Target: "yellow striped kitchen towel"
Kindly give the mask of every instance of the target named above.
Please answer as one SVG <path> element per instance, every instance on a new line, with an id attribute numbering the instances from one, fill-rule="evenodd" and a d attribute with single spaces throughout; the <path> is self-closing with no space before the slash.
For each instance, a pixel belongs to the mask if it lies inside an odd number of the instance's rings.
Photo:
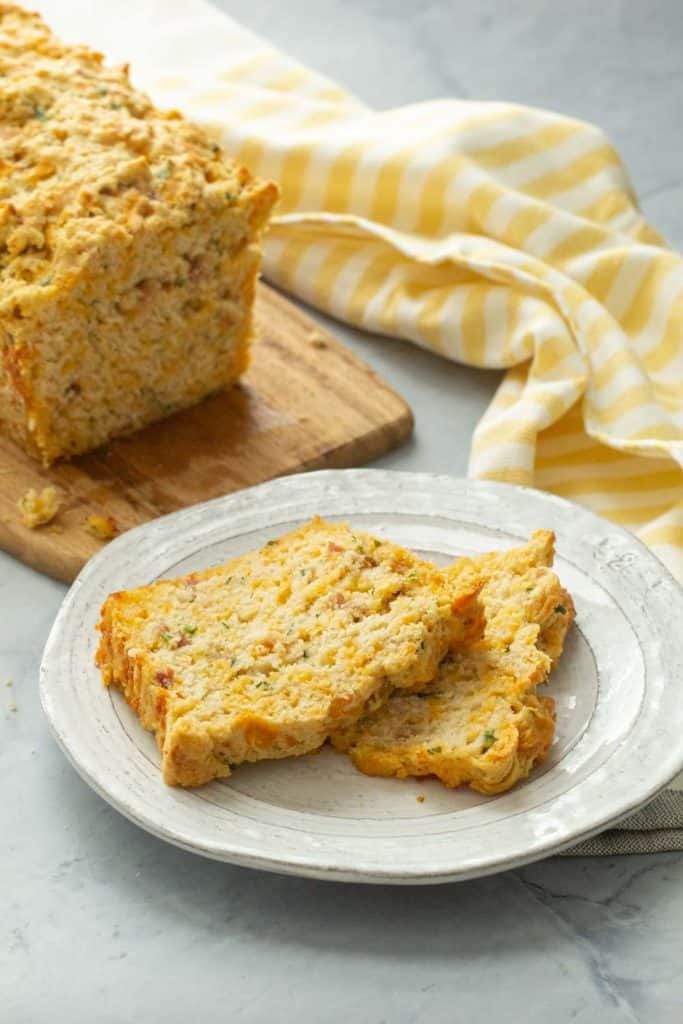
<path id="1" fill-rule="evenodd" d="M 506 368 L 505 378 L 473 438 L 470 471 L 474 477 L 534 485 L 585 504 L 635 531 L 683 580 L 683 262 L 643 220 L 619 157 L 599 128 L 555 114 L 508 104 L 442 100 L 377 113 L 320 75 L 293 62 L 201 0 L 130 0 L 103 8 L 94 24 L 86 0 L 45 0 L 39 5 L 56 29 L 71 39 L 92 41 L 112 56 L 131 59 L 134 79 L 161 105 L 174 106 L 213 128 L 227 149 L 257 173 L 279 180 L 283 198 L 265 246 L 265 272 L 272 281 L 334 316 L 387 336 L 407 338 L 444 357 L 479 367 Z"/>

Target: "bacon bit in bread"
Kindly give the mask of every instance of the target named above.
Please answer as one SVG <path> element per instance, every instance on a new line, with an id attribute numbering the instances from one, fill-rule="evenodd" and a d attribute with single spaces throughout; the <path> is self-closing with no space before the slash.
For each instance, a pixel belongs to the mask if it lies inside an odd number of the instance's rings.
<path id="1" fill-rule="evenodd" d="M 85 521 L 85 528 L 91 535 L 101 540 L 110 540 L 119 534 L 120 528 L 112 516 L 104 516 L 97 514 L 90 514 Z"/>
<path id="2" fill-rule="evenodd" d="M 59 511 L 61 500 L 55 487 L 49 486 L 38 492 L 34 489 L 29 489 L 20 499 L 17 504 L 24 525 L 32 530 L 53 520 Z"/>
<path id="3" fill-rule="evenodd" d="M 157 670 L 154 677 L 158 685 L 166 689 L 168 689 L 174 678 L 173 670 L 169 668 L 170 669 Z"/>

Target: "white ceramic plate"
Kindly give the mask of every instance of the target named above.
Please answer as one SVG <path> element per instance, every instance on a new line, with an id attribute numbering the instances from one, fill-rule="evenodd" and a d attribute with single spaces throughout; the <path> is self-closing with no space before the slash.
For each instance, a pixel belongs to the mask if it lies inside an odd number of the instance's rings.
<path id="1" fill-rule="evenodd" d="M 556 852 L 603 829 L 643 804 L 683 767 L 683 703 L 679 697 L 683 667 L 683 592 L 655 558 L 629 534 L 561 499 L 527 489 L 427 475 L 358 470 L 312 473 L 281 479 L 162 518 L 123 535 L 88 563 L 68 593 L 48 640 L 41 669 L 41 701 L 59 743 L 83 778 L 121 813 L 160 838 L 209 857 L 265 869 L 322 878 L 371 882 L 424 883 L 463 879 L 506 869 Z M 541 525 L 557 531 L 557 570 L 576 601 L 578 615 L 561 663 L 548 688 L 558 707 L 556 738 L 547 761 L 529 780 L 508 793 L 491 799 L 468 791 L 449 791 L 439 783 L 366 778 L 344 757 L 328 749 L 317 755 L 240 767 L 231 778 L 193 791 L 168 788 L 161 781 L 156 747 L 118 693 L 104 689 L 93 663 L 99 607 L 109 592 L 206 567 L 255 548 L 317 514 L 386 536 L 444 565 L 456 555 L 516 545 Z"/>

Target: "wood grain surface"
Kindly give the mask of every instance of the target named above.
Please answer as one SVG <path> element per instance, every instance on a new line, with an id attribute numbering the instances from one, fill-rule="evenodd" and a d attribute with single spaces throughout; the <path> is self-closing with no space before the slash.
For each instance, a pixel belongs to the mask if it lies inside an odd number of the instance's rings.
<path id="1" fill-rule="evenodd" d="M 47 470 L 8 440 L 0 436 L 0 547 L 35 568 L 64 581 L 71 581 L 103 542 L 88 534 L 84 523 L 88 514 L 112 515 L 121 531 L 181 508 L 282 475 L 313 468 L 342 468 L 366 463 L 405 441 L 412 431 L 413 419 L 409 407 L 380 377 L 296 306 L 261 283 L 256 308 L 257 335 L 249 371 L 239 384 L 185 411 L 98 450 Z M 64 504 L 54 522 L 32 530 L 22 525 L 15 503 L 30 488 L 40 489 L 51 484 L 57 487 Z"/>

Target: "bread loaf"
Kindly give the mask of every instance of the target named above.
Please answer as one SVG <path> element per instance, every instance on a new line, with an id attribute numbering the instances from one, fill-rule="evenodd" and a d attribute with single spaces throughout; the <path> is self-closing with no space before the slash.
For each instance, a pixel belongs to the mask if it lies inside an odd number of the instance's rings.
<path id="1" fill-rule="evenodd" d="M 238 378 L 247 365 L 255 282 L 259 266 L 259 236 L 278 193 L 275 184 L 258 181 L 224 154 L 205 132 L 174 113 L 159 113 L 145 96 L 131 87 L 125 67 L 106 67 L 100 55 L 84 47 L 62 45 L 36 15 L 2 3 L 0 17 L 0 427 L 46 463 L 87 450 L 194 403 Z"/>

